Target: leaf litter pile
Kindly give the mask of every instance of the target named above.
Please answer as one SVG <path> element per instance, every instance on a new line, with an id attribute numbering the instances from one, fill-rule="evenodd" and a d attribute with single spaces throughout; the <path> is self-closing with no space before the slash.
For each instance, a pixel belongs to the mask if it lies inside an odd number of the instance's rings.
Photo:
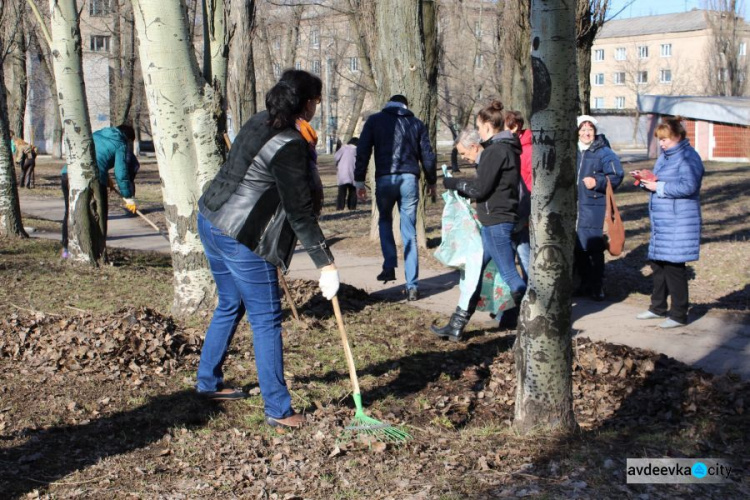
<path id="1" fill-rule="evenodd" d="M 469 341 L 460 345 L 433 340 L 427 329 L 436 316 L 396 303 L 376 303 L 364 291 L 343 285 L 340 297 L 358 368 L 366 410 L 375 418 L 406 427 L 414 438 L 402 446 L 349 436 L 341 432 L 353 415 L 347 375 L 330 304 L 321 297 L 314 282 L 289 281 L 302 321 L 284 318 L 286 375 L 296 410 L 305 412 L 308 425 L 296 433 L 278 434 L 264 424 L 249 330 L 244 324 L 235 336 L 225 368 L 227 379 L 254 395 L 246 401 L 215 404 L 197 398 L 192 388 L 204 327 L 188 327 L 148 309 L 124 310 L 114 314 L 68 316 L 8 314 L 0 323 L 0 488 L 8 497 L 103 498 L 423 498 L 614 497 L 646 499 L 685 496 L 737 498 L 750 496 L 748 482 L 739 475 L 731 485 L 625 485 L 626 457 L 713 457 L 729 459 L 740 470 L 748 467 L 750 388 L 734 376 L 715 377 L 653 352 L 579 339 L 574 340 L 574 401 L 580 432 L 570 437 L 544 433 L 518 437 L 511 427 L 515 397 L 515 373 L 511 336 L 493 331 L 472 331 Z"/>

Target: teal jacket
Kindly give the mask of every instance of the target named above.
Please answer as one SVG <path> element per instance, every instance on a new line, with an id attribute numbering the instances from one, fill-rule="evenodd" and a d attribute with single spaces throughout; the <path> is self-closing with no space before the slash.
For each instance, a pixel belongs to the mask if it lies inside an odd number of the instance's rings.
<path id="1" fill-rule="evenodd" d="M 134 187 L 129 174 L 128 165 L 126 160 L 127 156 L 127 140 L 124 134 L 120 130 L 115 127 L 108 127 L 93 133 L 93 138 L 96 154 L 96 160 L 99 176 L 100 185 L 107 186 L 108 171 L 114 168 L 114 176 L 119 190 L 123 197 L 131 199 L 134 195 Z M 67 164 L 62 169 L 62 174 L 67 174 Z"/>

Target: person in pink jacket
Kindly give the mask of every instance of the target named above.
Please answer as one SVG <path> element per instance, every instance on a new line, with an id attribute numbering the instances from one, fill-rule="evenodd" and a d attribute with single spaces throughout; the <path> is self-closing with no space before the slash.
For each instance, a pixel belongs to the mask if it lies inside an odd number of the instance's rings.
<path id="1" fill-rule="evenodd" d="M 348 142 L 335 153 L 334 158 L 337 168 L 337 175 L 338 193 L 336 207 L 337 210 L 343 210 L 346 202 L 346 205 L 349 210 L 355 210 L 357 203 L 357 197 L 354 178 L 354 172 L 356 160 L 356 149 L 358 138 L 353 136 Z"/>

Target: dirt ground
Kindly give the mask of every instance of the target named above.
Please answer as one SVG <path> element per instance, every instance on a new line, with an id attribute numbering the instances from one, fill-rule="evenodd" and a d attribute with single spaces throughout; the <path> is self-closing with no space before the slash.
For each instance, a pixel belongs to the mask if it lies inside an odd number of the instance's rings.
<path id="1" fill-rule="evenodd" d="M 574 399 L 580 431 L 567 437 L 541 430 L 525 437 L 515 433 L 511 425 L 515 400 L 515 377 L 511 334 L 473 328 L 469 341 L 459 345 L 433 340 L 427 328 L 441 317 L 399 303 L 375 302 L 366 292 L 344 285 L 340 296 L 368 414 L 409 431 L 413 439 L 401 445 L 363 439 L 343 432 L 353 415 L 349 379 L 331 306 L 317 292 L 316 283 L 293 280 L 290 284 L 303 321 L 284 318 L 285 372 L 296 409 L 304 413 L 309 424 L 301 431 L 280 435 L 264 424 L 249 327 L 243 323 L 234 339 L 226 367 L 228 384 L 248 389 L 253 396 L 244 402 L 210 403 L 195 397 L 193 386 L 202 338 L 211 315 L 206 313 L 180 319 L 168 316 L 171 297 L 169 258 L 153 254 L 113 250 L 111 265 L 98 269 L 72 267 L 59 260 L 56 242 L 0 240 L 0 490 L 2 498 L 201 498 L 350 499 L 581 498 L 749 498 L 750 386 L 733 376 L 715 377 L 655 353 L 576 339 L 574 353 Z M 742 315 L 748 305 L 748 204 L 745 194 L 750 178 L 746 167 L 711 165 L 703 187 L 707 239 L 690 288 L 698 307 L 724 308 Z M 708 457 L 728 459 L 738 473 L 728 485 L 626 485 L 625 462 L 628 457 Z M 608 292 L 626 300 L 639 300 L 649 287 L 643 271 L 648 232 L 643 194 L 626 186 L 617 194 L 628 231 L 628 255 L 608 264 Z M 327 198 L 323 223 L 327 232 L 341 238 L 335 245 L 362 249 L 369 220 L 369 206 L 351 213 L 335 213 L 330 166 L 323 167 Z M 158 218 L 158 174 L 146 163 L 137 197 L 143 208 Z M 56 196 L 56 164 L 39 169 L 36 191 Z M 428 208 L 429 237 L 439 236 L 439 204 Z"/>

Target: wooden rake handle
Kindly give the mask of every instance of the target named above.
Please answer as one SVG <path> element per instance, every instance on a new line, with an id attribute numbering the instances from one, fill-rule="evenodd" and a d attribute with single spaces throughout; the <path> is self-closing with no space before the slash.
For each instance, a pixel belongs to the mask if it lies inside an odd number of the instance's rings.
<path id="1" fill-rule="evenodd" d="M 360 390 L 352 353 L 349 344 L 339 304 L 338 297 L 334 296 L 331 300 L 341 337 L 349 372 L 351 382 L 354 394 L 360 394 Z"/>
<path id="2" fill-rule="evenodd" d="M 294 302 L 291 295 L 290 290 L 281 269 L 277 268 L 277 274 L 288 303 L 289 303 L 294 319 L 299 322 L 300 318 Z"/>

